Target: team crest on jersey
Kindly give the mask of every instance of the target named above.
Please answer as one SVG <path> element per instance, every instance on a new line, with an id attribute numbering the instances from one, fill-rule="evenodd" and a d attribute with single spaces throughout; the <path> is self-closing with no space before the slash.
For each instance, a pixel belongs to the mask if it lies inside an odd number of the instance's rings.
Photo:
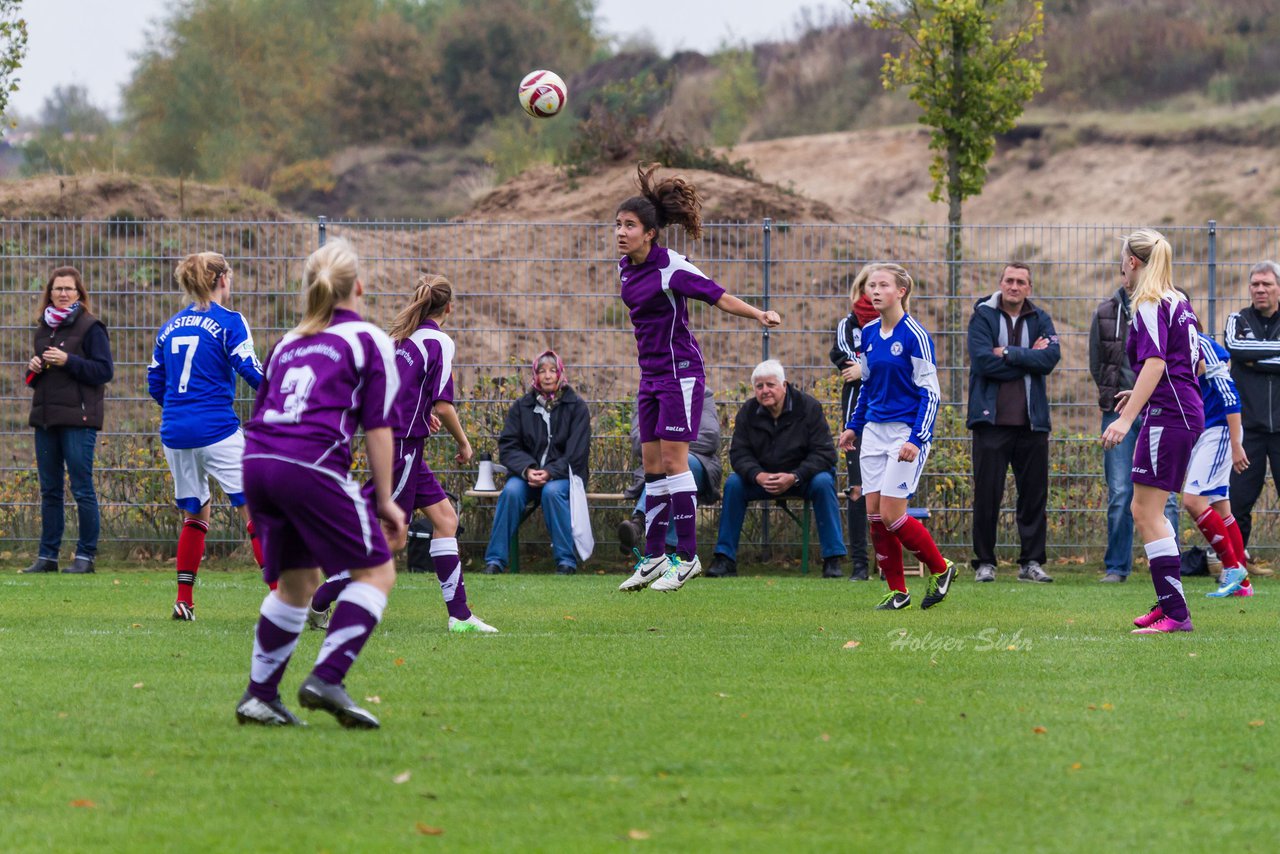
<path id="1" fill-rule="evenodd" d="M 893 356 L 897 356 L 902 354 L 903 350 L 901 342 L 896 341 L 891 344 L 890 351 Z"/>

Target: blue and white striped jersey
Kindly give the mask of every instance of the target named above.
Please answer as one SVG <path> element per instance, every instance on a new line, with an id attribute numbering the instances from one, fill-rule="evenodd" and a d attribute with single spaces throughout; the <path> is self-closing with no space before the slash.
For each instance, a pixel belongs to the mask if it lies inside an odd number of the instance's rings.
<path id="1" fill-rule="evenodd" d="M 1228 414 L 1241 412 L 1239 396 L 1229 370 L 1229 354 L 1221 345 L 1206 336 L 1199 336 L 1199 342 L 1201 357 L 1205 364 L 1205 371 L 1198 379 L 1204 408 L 1205 428 L 1224 425 Z"/>
<path id="2" fill-rule="evenodd" d="M 854 412 L 846 427 L 860 433 L 865 423 L 883 423 L 902 422 L 912 425 L 911 442 L 921 448 L 931 442 L 940 399 L 940 393 L 934 350 L 929 333 L 908 313 L 887 333 L 881 329 L 881 320 L 873 321 L 862 328 L 862 352 L 859 358 L 862 368 L 862 385 Z"/>

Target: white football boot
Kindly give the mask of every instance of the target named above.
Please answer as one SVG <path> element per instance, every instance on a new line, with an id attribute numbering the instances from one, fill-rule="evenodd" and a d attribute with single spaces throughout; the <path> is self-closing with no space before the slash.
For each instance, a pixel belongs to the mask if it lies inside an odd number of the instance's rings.
<path id="1" fill-rule="evenodd" d="M 654 582 L 660 577 L 667 566 L 668 558 L 665 554 L 654 557 L 645 557 L 636 549 L 632 549 L 637 558 L 633 574 L 623 581 L 618 590 L 628 592 L 639 591 Z"/>
<path id="2" fill-rule="evenodd" d="M 676 554 L 669 557 L 669 567 L 658 580 L 653 583 L 651 589 L 658 591 L 670 591 L 679 590 L 687 581 L 700 574 L 702 570 L 700 559 L 695 555 L 691 561 L 682 561 Z"/>

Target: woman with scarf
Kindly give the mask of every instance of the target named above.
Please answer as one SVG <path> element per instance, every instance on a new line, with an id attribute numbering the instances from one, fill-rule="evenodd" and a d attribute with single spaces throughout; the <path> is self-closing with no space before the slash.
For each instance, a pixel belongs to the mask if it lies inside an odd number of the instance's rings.
<path id="1" fill-rule="evenodd" d="M 841 395 L 841 408 L 843 423 L 847 423 L 852 416 L 862 384 L 862 376 L 859 358 L 863 351 L 862 338 L 862 327 L 879 319 L 879 313 L 865 293 L 864 286 L 872 266 L 866 264 L 853 280 L 850 292 L 850 313 L 837 324 L 834 343 L 830 351 L 830 358 L 843 380 Z M 852 572 L 850 577 L 852 581 L 868 581 L 866 502 L 862 494 L 862 482 L 858 451 L 850 451 L 845 453 L 848 479 L 847 500 L 847 520 Z"/>
<path id="2" fill-rule="evenodd" d="M 26 382 L 34 391 L 29 423 L 35 430 L 35 446 L 42 501 L 42 532 L 37 559 L 25 573 L 56 572 L 64 528 L 63 484 L 65 471 L 78 507 L 79 530 L 73 563 L 62 572 L 80 574 L 93 573 L 99 533 L 99 511 L 92 473 L 97 432 L 103 425 L 104 387 L 113 377 L 113 363 L 106 326 L 93 314 L 81 273 L 75 267 L 54 268 L 42 293 L 40 317 L 33 338 L 33 353 L 27 365 Z"/>
<path id="3" fill-rule="evenodd" d="M 558 574 L 575 574 L 577 563 L 570 513 L 570 474 L 587 480 L 591 428 L 590 413 L 585 403 L 566 381 L 564 364 L 553 350 L 546 350 L 533 361 L 530 389 L 510 407 L 498 444 L 499 459 L 509 472 L 496 507 L 493 528 L 485 556 L 485 574 L 503 573 L 508 563 L 510 542 L 520 523 L 526 503 L 542 504 Z"/>

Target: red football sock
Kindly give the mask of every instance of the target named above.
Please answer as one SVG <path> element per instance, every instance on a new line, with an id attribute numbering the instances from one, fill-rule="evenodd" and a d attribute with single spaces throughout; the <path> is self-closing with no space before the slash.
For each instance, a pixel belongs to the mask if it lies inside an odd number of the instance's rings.
<path id="1" fill-rule="evenodd" d="M 931 574 L 940 574 L 946 571 L 946 563 L 927 529 L 916 519 L 904 514 L 902 517 L 888 526 L 889 531 L 922 562 L 928 567 Z"/>
<path id="2" fill-rule="evenodd" d="M 264 568 L 264 561 L 261 543 L 258 537 L 252 520 L 248 520 L 246 524 L 246 529 L 249 536 L 254 557 L 260 569 Z M 273 591 L 277 589 L 278 582 L 273 581 L 268 583 L 269 589 Z"/>
<path id="3" fill-rule="evenodd" d="M 1243 561 L 1238 558 L 1234 550 L 1228 533 L 1222 519 L 1213 508 L 1209 507 L 1195 520 L 1198 528 L 1209 544 L 1213 548 L 1224 568 L 1235 568 L 1243 565 Z"/>
<path id="4" fill-rule="evenodd" d="M 887 529 L 879 515 L 868 514 L 872 539 L 875 550 L 877 563 L 890 590 L 907 593 L 901 547 L 900 541 Z"/>
<path id="5" fill-rule="evenodd" d="M 204 550 L 208 524 L 198 519 L 186 519 L 181 530 L 177 547 L 176 562 L 178 588 L 177 601 L 189 605 L 193 604 L 193 588 Z"/>
<path id="6" fill-rule="evenodd" d="M 1245 566 L 1245 549 L 1241 533 L 1233 514 L 1226 516 L 1223 520 L 1223 526 L 1230 540 L 1232 548 L 1239 561 L 1239 566 Z"/>

